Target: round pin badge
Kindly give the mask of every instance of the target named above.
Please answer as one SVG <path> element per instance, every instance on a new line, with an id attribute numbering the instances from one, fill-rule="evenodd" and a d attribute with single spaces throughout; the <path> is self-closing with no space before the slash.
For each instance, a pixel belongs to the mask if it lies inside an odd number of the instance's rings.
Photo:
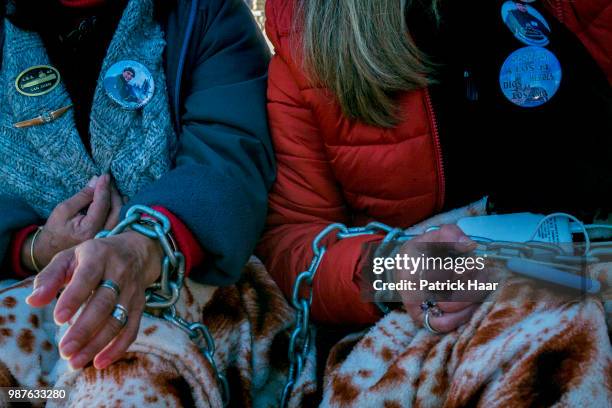
<path id="1" fill-rule="evenodd" d="M 503 21 L 517 39 L 528 45 L 546 46 L 549 42 L 549 38 L 551 30 L 549 25 L 544 16 L 529 4 L 525 4 L 517 1 L 509 0 L 502 5 L 501 12 Z"/>
<path id="2" fill-rule="evenodd" d="M 18 75 L 15 81 L 16 90 L 23 95 L 32 97 L 47 94 L 57 87 L 60 82 L 61 78 L 59 71 L 54 67 L 46 65 L 39 65 L 27 68 Z"/>
<path id="3" fill-rule="evenodd" d="M 122 60 L 112 65 L 106 72 L 104 78 L 104 87 L 108 96 L 114 101 L 124 108 L 132 110 L 138 109 L 147 104 L 151 99 L 154 93 L 154 81 L 151 73 L 144 65 L 136 61 L 130 60 Z"/>
<path id="4" fill-rule="evenodd" d="M 541 106 L 549 101 L 559 89 L 562 77 L 562 70 L 559 60 L 551 51 L 541 47 L 529 46 L 514 51 L 506 60 L 502 66 L 499 79 L 501 89 L 506 98 L 516 105 L 526 108 Z"/>

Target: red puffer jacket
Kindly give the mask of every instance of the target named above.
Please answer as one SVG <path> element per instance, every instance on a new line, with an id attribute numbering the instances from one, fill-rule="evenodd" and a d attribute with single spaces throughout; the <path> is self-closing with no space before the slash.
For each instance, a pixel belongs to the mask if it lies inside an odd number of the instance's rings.
<path id="1" fill-rule="evenodd" d="M 610 83 L 612 84 L 612 0 L 581 0 L 577 1 L 559 0 L 549 0 L 551 10 L 559 20 L 567 26 L 577 35 L 594 58 L 599 64 L 606 74 Z"/>
<path id="2" fill-rule="evenodd" d="M 268 107 L 269 119 L 278 162 L 277 181 L 270 196 L 268 226 L 258 249 L 258 255 L 263 258 L 272 275 L 286 295 L 290 297 L 297 274 L 306 269 L 312 257 L 311 244 L 316 235 L 328 224 L 336 222 L 360 226 L 374 220 L 400 227 L 408 227 L 432 215 L 442 207 L 444 200 L 444 177 L 435 117 L 426 89 L 401 95 L 399 101 L 407 119 L 390 130 L 347 121 L 328 90 L 310 87 L 294 54 L 295 48 L 289 37 L 295 0 L 268 0 L 266 7 L 266 30 L 276 52 L 269 69 Z M 361 302 L 359 286 L 362 245 L 367 242 L 381 239 L 380 235 L 336 241 L 333 237 L 324 242 L 328 249 L 314 282 L 314 298 L 312 313 L 316 321 L 337 324 L 364 324 L 376 321 L 381 316 L 374 304 Z M 554 13 L 578 32 L 609 75 L 612 71 L 610 34 L 612 13 L 609 0 L 581 0 L 579 9 L 572 3 L 559 0 Z M 607 42 L 601 40 L 601 30 L 607 30 Z M 586 24 L 582 16 L 589 16 Z"/>

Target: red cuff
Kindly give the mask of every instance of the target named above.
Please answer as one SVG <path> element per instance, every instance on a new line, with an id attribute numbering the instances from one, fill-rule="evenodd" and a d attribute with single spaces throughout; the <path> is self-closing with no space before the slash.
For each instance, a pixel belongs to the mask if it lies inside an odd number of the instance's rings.
<path id="1" fill-rule="evenodd" d="M 190 230 L 177 217 L 164 207 L 154 206 L 152 208 L 168 217 L 171 223 L 172 231 L 172 235 L 175 240 L 179 250 L 182 252 L 185 258 L 185 274 L 188 276 L 192 268 L 199 265 L 203 262 L 205 255 L 204 251 Z"/>
<path id="2" fill-rule="evenodd" d="M 24 279 L 35 274 L 33 271 L 31 271 L 24 267 L 21 261 L 21 254 L 23 246 L 29 235 L 37 229 L 38 225 L 31 225 L 16 232 L 13 236 L 10 247 L 11 267 L 14 277 L 21 279 Z"/>
<path id="3" fill-rule="evenodd" d="M 107 0 L 60 0 L 61 4 L 66 7 L 83 8 L 96 7 L 101 5 L 105 3 Z"/>

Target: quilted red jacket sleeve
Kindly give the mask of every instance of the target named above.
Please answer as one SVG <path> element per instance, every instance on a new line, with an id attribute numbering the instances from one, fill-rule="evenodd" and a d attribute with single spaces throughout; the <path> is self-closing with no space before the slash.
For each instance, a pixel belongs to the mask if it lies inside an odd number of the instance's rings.
<path id="1" fill-rule="evenodd" d="M 291 296 L 293 283 L 298 274 L 306 269 L 312 258 L 311 243 L 322 229 L 334 222 L 346 223 L 350 220 L 343 199 L 326 158 L 322 139 L 317 126 L 285 59 L 289 57 L 280 49 L 274 25 L 274 16 L 268 7 L 268 35 L 277 49 L 269 68 L 268 101 L 269 121 L 277 158 L 277 180 L 270 195 L 267 228 L 257 250 L 275 280 L 287 297 Z M 355 238 L 338 241 L 333 237 L 323 242 L 327 245 L 327 251 L 314 280 L 313 318 L 319 322 L 339 324 L 361 324 L 375 322 L 380 316 L 375 305 L 362 302 L 358 284 L 362 245 L 379 237 Z"/>
<path id="2" fill-rule="evenodd" d="M 277 181 L 270 195 L 267 229 L 258 248 L 258 254 L 264 261 L 273 277 L 286 295 L 290 298 L 295 277 L 307 267 L 312 257 L 311 242 L 326 225 L 335 222 L 350 223 L 350 216 L 327 159 L 321 134 L 300 88 L 299 69 L 292 57 L 293 49 L 287 37 L 291 24 L 293 0 L 268 0 L 266 6 L 266 32 L 276 51 L 269 68 L 268 105 L 269 122 L 278 160 Z M 336 242 L 333 238 L 327 241 L 328 250 L 314 281 L 313 317 L 320 322 L 342 324 L 373 323 L 379 316 L 374 305 L 362 302 L 359 291 L 360 267 L 363 243 L 380 237 L 367 237 Z M 550 0 L 550 4 L 558 18 L 576 32 L 608 75 L 612 79 L 610 58 L 612 48 L 611 25 L 612 9 L 610 0 L 587 0 L 576 2 L 561 0 Z"/>
<path id="3" fill-rule="evenodd" d="M 612 1 L 608 0 L 579 0 L 575 1 L 563 0 L 549 0 L 549 7 L 556 17 L 576 34 L 606 74 L 610 83 L 612 84 Z"/>

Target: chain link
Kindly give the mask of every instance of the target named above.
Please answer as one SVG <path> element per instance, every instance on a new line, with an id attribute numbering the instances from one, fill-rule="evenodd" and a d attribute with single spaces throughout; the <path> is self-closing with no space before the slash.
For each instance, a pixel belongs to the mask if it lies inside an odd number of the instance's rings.
<path id="1" fill-rule="evenodd" d="M 370 235 L 385 234 L 382 244 L 393 242 L 404 242 L 415 238 L 417 234 L 409 234 L 404 230 L 396 228 L 377 222 L 373 222 L 363 227 L 348 227 L 344 224 L 336 223 L 330 225 L 323 229 L 315 238 L 312 243 L 313 257 L 307 269 L 299 274 L 294 283 L 291 302 L 296 311 L 295 326 L 290 337 L 288 352 L 289 366 L 288 379 L 283 390 L 281 401 L 281 407 L 286 407 L 306 361 L 311 341 L 310 318 L 310 309 L 313 298 L 313 281 L 327 249 L 321 242 L 335 233 L 335 237 L 339 240 Z M 492 240 L 474 236 L 468 237 L 479 245 L 474 253 L 488 258 L 506 261 L 514 258 L 525 258 L 544 265 L 551 266 L 567 270 L 573 270 L 577 268 L 566 264 L 571 263 L 579 264 L 603 262 L 605 258 L 612 261 L 612 242 L 602 243 L 592 248 L 587 254 L 578 256 L 568 253 L 559 245 L 537 242 L 522 243 L 506 242 L 493 242 Z M 439 227 L 431 227 L 427 231 L 439 230 Z"/>
<path id="2" fill-rule="evenodd" d="M 311 342 L 310 317 L 310 309 L 313 297 L 313 289 L 312 284 L 318 269 L 326 253 L 326 247 L 321 244 L 323 240 L 334 234 L 338 240 L 362 236 L 379 234 L 383 233 L 387 235 L 388 240 L 413 237 L 406 234 L 400 229 L 396 229 L 381 223 L 373 222 L 364 227 L 351 227 L 338 223 L 332 224 L 323 229 L 315 238 L 312 243 L 313 257 L 307 269 L 298 275 L 294 284 L 291 302 L 296 311 L 295 326 L 290 337 L 288 353 L 289 365 L 288 379 L 283 390 L 281 401 L 281 407 L 286 407 L 305 364 Z"/>
<path id="3" fill-rule="evenodd" d="M 221 394 L 224 406 L 228 405 L 230 398 L 230 391 L 229 384 L 224 374 L 222 374 L 217 365 L 214 358 L 215 348 L 215 344 L 211 334 L 206 325 L 198 322 L 190 323 L 176 314 L 175 305 L 164 310 L 163 314 L 163 318 L 183 330 L 200 350 L 204 357 L 212 368 L 217 381 L 221 389 Z"/>
<path id="4" fill-rule="evenodd" d="M 185 276 L 185 259 L 183 254 L 179 251 L 170 234 L 171 226 L 169 219 L 163 214 L 146 206 L 137 205 L 130 208 L 125 217 L 116 227 L 109 231 L 103 231 L 96 235 L 96 239 L 109 237 L 122 233 L 127 229 L 131 229 L 159 242 L 164 254 L 159 280 L 145 290 L 146 308 L 151 312 L 160 311 L 162 318 L 184 331 L 199 349 L 211 367 L 221 390 L 222 401 L 224 406 L 229 405 L 230 395 L 229 385 L 225 376 L 218 367 L 214 359 L 215 347 L 214 340 L 206 325 L 196 322 L 191 323 L 181 318 L 176 312 L 175 304 L 179 299 Z M 145 312 L 147 316 L 159 317 L 152 313 Z"/>

